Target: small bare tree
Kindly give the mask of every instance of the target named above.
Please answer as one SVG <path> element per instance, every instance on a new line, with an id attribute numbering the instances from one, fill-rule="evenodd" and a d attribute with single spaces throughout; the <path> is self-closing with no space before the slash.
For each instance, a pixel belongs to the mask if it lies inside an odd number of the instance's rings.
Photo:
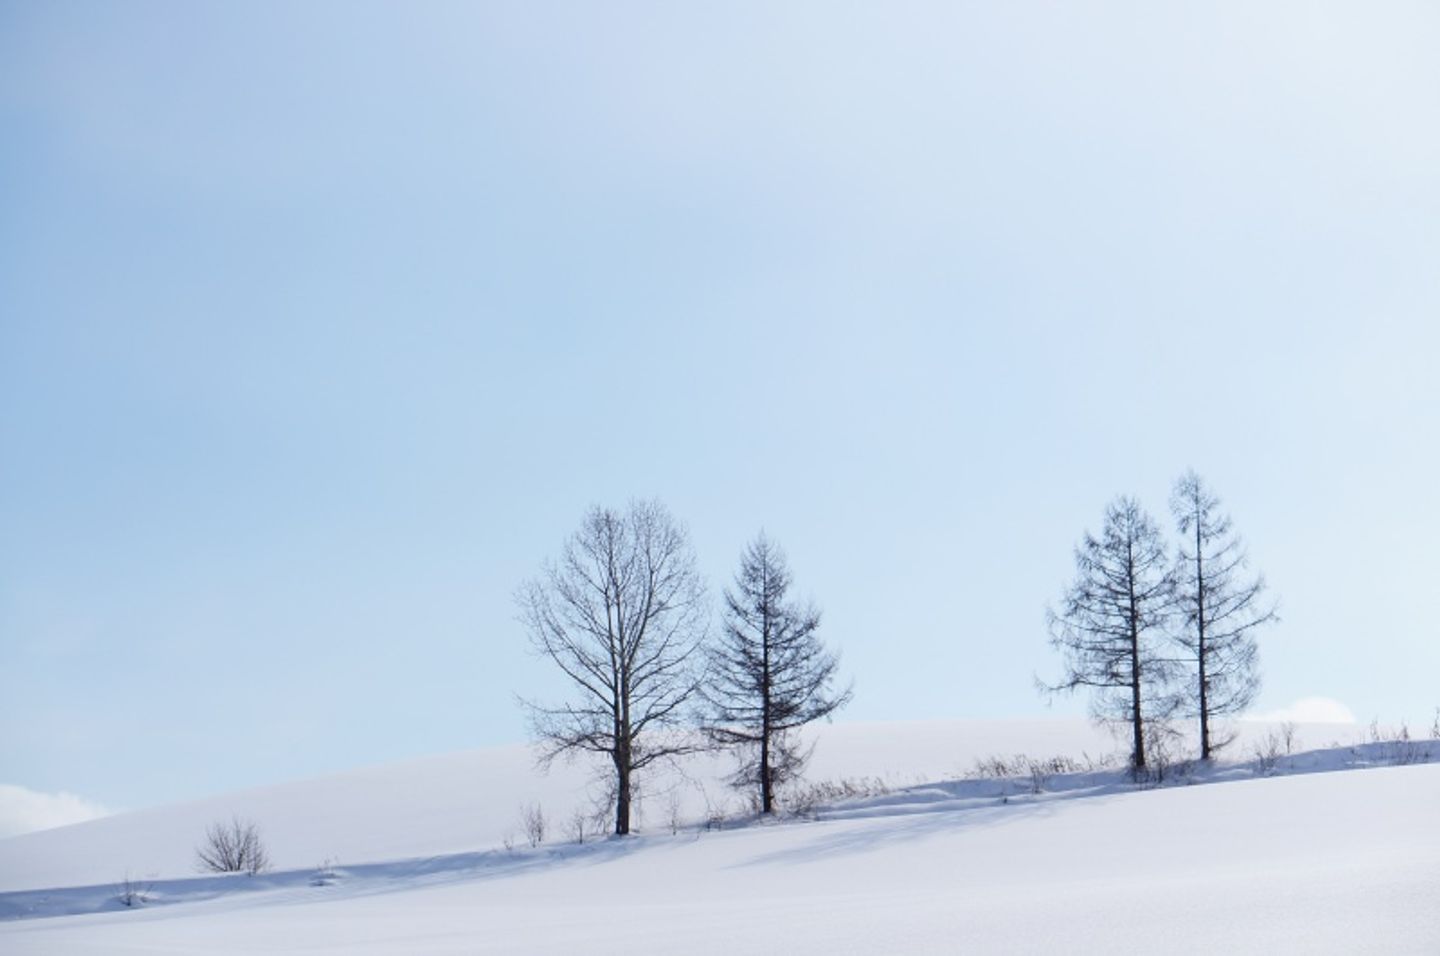
<path id="1" fill-rule="evenodd" d="M 542 764 L 562 754 L 589 753 L 604 757 L 614 774 L 614 833 L 629 834 L 637 775 L 658 760 L 698 750 L 701 742 L 678 732 L 685 707 L 698 689 L 698 648 L 705 631 L 707 612 L 705 593 L 685 531 L 659 502 L 633 502 L 624 513 L 598 507 L 591 510 L 577 533 L 564 546 L 559 563 L 546 565 L 540 578 L 523 585 L 517 595 L 522 619 L 536 652 L 552 661 L 573 685 L 573 698 L 556 706 L 527 703 L 534 735 L 542 745 Z"/>
<path id="2" fill-rule="evenodd" d="M 536 803 L 521 807 L 521 817 L 522 825 L 529 847 L 535 848 L 544 842 L 548 828 L 546 817 L 540 804 Z"/>
<path id="3" fill-rule="evenodd" d="M 666 807 L 668 825 L 672 835 L 678 834 L 682 824 L 682 808 L 679 793 L 673 790 L 668 795 Z"/>
<path id="4" fill-rule="evenodd" d="M 1273 774 L 1279 765 L 1282 757 L 1288 752 L 1283 734 L 1271 729 L 1262 740 L 1257 741 L 1252 744 L 1253 761 L 1256 773 L 1267 776 Z"/>
<path id="5" fill-rule="evenodd" d="M 233 816 L 229 823 L 219 822 L 212 824 L 207 830 L 205 840 L 196 850 L 198 867 L 202 872 L 225 873 L 242 872 L 252 876 L 269 868 L 270 862 L 255 822 Z"/>
<path id="6" fill-rule="evenodd" d="M 573 810 L 568 824 L 569 836 L 573 842 L 583 845 L 586 841 L 587 835 L 592 834 L 589 825 L 591 817 L 582 807 L 578 807 Z"/>

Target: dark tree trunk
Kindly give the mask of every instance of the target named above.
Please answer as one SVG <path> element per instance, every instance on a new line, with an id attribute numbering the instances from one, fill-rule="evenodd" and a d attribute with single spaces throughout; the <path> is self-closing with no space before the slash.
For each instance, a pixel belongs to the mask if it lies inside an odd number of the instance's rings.
<path id="1" fill-rule="evenodd" d="M 1133 765 L 1136 770 L 1144 769 L 1146 765 L 1143 728 L 1141 690 L 1140 655 L 1138 629 L 1132 621 L 1131 628 L 1131 654 L 1132 674 L 1131 689 L 1132 699 Z"/>
<path id="2" fill-rule="evenodd" d="M 773 812 L 773 776 L 771 764 L 772 708 L 771 690 L 772 680 L 770 653 L 770 631 L 771 627 L 769 607 L 765 609 L 762 630 L 762 725 L 760 745 L 761 813 L 767 815 Z M 768 567 L 763 582 L 768 590 Z"/>
<path id="3" fill-rule="evenodd" d="M 761 790 L 762 805 L 760 810 L 764 814 L 770 814 L 773 810 L 772 775 L 770 761 L 769 730 L 762 734 L 760 746 Z"/>
<path id="4" fill-rule="evenodd" d="M 628 835 L 630 831 L 631 777 L 633 766 L 633 754 L 630 730 L 623 711 L 617 714 L 613 759 L 616 773 L 616 810 L 615 835 L 620 836 Z"/>
<path id="5" fill-rule="evenodd" d="M 1209 760 L 1211 756 L 1211 745 L 1209 729 L 1209 715 L 1206 638 L 1205 629 L 1205 595 L 1203 569 L 1203 551 L 1201 534 L 1202 530 L 1200 521 L 1196 519 L 1196 559 L 1197 611 L 1196 615 L 1197 633 L 1198 695 L 1198 704 L 1200 727 L 1201 760 Z"/>
<path id="6" fill-rule="evenodd" d="M 615 757 L 616 779 L 616 796 L 615 835 L 620 836 L 628 835 L 630 831 L 631 772 L 628 746 L 618 749 Z"/>
<path id="7" fill-rule="evenodd" d="M 1143 770 L 1146 765 L 1144 742 L 1141 689 L 1142 685 L 1141 659 L 1139 635 L 1139 611 L 1137 606 L 1135 580 L 1135 559 L 1132 545 L 1127 551 L 1128 575 L 1129 626 L 1131 667 L 1132 727 L 1132 763 L 1135 770 Z"/>
<path id="8" fill-rule="evenodd" d="M 630 806 L 631 792 L 630 775 L 628 771 L 622 770 L 618 773 L 615 834 L 619 836 L 629 835 L 630 831 Z"/>

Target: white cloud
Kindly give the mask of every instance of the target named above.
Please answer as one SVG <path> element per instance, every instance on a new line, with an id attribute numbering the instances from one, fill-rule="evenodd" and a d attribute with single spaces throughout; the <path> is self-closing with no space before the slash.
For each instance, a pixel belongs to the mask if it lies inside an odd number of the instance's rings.
<path id="1" fill-rule="evenodd" d="M 1357 723 L 1353 712 L 1345 705 L 1336 699 L 1316 696 L 1298 699 L 1289 705 L 1274 711 L 1251 715 L 1247 719 L 1259 721 L 1305 723 Z"/>
<path id="2" fill-rule="evenodd" d="M 110 814 L 107 808 L 67 792 L 45 793 L 10 784 L 0 784 L 0 838 L 82 822 Z"/>

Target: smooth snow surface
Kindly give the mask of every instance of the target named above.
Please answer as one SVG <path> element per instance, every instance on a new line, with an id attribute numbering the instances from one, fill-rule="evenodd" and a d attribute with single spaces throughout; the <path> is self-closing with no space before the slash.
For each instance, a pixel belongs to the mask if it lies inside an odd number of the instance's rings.
<path id="1" fill-rule="evenodd" d="M 1338 772 L 1310 772 L 1381 761 L 1395 752 L 1375 745 L 1297 755 L 1282 761 L 1282 776 L 1262 777 L 1254 766 L 1225 767 L 1160 789 L 1137 790 L 1112 771 L 1049 778 L 1038 796 L 1018 781 L 937 781 L 834 806 L 815 819 L 671 833 L 655 824 L 644 837 L 510 850 L 472 847 L 457 836 L 448 850 L 420 858 L 346 859 L 326 886 L 308 868 L 250 877 L 160 879 L 148 904 L 131 910 L 115 904 L 113 885 L 0 893 L 0 953 L 520 953 L 1221 952 L 1440 953 L 1440 765 L 1381 766 Z M 83 830 L 107 824 L 156 838 L 168 829 L 163 813 L 142 813 L 0 842 L 0 868 L 10 885 L 38 886 L 24 876 L 45 836 L 55 855 L 84 853 Z M 339 778 L 269 790 L 273 811 L 310 791 L 317 826 Z M 455 818 L 399 820 L 385 842 L 434 841 Z M 379 769 L 342 779 L 376 786 L 387 774 Z M 421 762 L 390 769 L 421 777 Z"/>
<path id="2" fill-rule="evenodd" d="M 538 803 L 550 819 L 552 838 L 561 838 L 575 809 L 589 810 L 593 765 L 556 763 L 547 774 L 536 769 L 533 751 L 520 745 L 423 758 L 326 777 L 237 792 L 188 803 L 119 814 L 78 825 L 0 840 L 0 891 L 117 882 L 126 871 L 169 878 L 194 875 L 194 847 L 210 823 L 240 815 L 259 825 L 276 868 L 308 867 L 330 857 L 345 864 L 497 848 L 508 835 L 520 839 L 520 807 Z M 896 722 L 822 725 L 814 730 L 816 747 L 808 778 L 878 777 L 893 787 L 958 777 L 970 770 L 977 759 L 997 753 L 1097 755 L 1114 750 L 1114 738 L 1081 720 Z M 639 827 L 662 828 L 668 821 L 672 794 L 686 820 L 701 820 L 715 810 L 738 816 L 744 803 L 723 781 L 733 764 L 726 758 L 687 761 L 681 775 L 668 771 L 640 781 L 647 794 L 638 807 Z"/>

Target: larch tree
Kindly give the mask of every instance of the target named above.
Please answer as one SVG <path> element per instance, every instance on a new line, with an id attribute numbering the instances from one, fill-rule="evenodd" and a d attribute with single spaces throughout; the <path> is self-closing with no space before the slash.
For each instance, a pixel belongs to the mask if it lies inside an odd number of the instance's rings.
<path id="1" fill-rule="evenodd" d="M 1220 501 L 1192 469 L 1177 481 L 1170 504 L 1181 539 L 1174 572 L 1178 617 L 1176 639 L 1195 672 L 1185 696 L 1187 715 L 1199 719 L 1201 758 L 1206 760 L 1232 738 L 1218 736 L 1214 722 L 1217 717 L 1242 712 L 1254 700 L 1260 685 L 1255 629 L 1278 620 L 1276 605 L 1263 599 L 1266 586 L 1262 574 L 1249 575 L 1247 555 L 1242 541 L 1233 530 L 1230 516 L 1220 511 Z"/>
<path id="2" fill-rule="evenodd" d="M 1050 693 L 1091 690 L 1091 711 L 1097 719 L 1128 725 L 1131 738 L 1131 766 L 1137 774 L 1146 769 L 1146 746 L 1151 724 L 1172 717 L 1176 704 L 1173 661 L 1165 657 L 1165 628 L 1172 611 L 1174 585 L 1169 555 L 1156 525 L 1134 498 L 1120 497 L 1107 507 L 1100 537 L 1087 533 L 1075 551 L 1076 577 L 1064 595 L 1059 611 L 1049 611 L 1050 642 L 1063 656 L 1064 676 L 1054 685 L 1041 685 Z"/>
<path id="3" fill-rule="evenodd" d="M 795 733 L 806 724 L 828 717 L 850 700 L 852 690 L 835 688 L 839 656 L 825 647 L 819 638 L 820 614 L 813 606 L 802 606 L 787 599 L 792 579 L 783 552 L 762 534 L 745 549 L 732 587 L 724 592 L 724 621 L 721 635 L 708 654 L 708 679 L 701 692 L 707 707 L 705 730 L 715 745 L 734 749 L 741 762 L 733 781 L 737 787 L 757 791 L 761 813 L 772 814 L 778 789 L 801 772 L 809 755 Z"/>
<path id="4" fill-rule="evenodd" d="M 629 834 L 637 774 L 657 761 L 700 749 L 701 741 L 681 731 L 686 708 L 698 690 L 708 610 L 705 591 L 686 532 L 659 502 L 633 502 L 625 512 L 594 507 L 563 549 L 558 562 L 546 564 L 540 577 L 522 585 L 516 597 L 533 648 L 557 666 L 573 688 L 570 700 L 552 706 L 526 702 L 544 763 L 564 754 L 585 753 L 600 755 L 613 771 L 614 833 Z"/>

